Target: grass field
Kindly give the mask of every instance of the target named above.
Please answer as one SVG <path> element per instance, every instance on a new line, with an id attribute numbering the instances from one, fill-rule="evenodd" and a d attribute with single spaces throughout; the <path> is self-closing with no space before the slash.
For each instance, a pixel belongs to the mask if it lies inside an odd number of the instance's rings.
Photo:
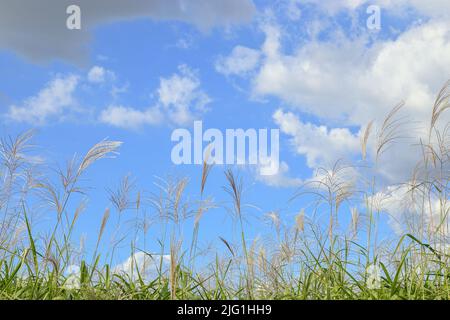
<path id="1" fill-rule="evenodd" d="M 361 162 L 351 165 L 339 162 L 332 168 L 322 170 L 294 194 L 293 198 L 307 196 L 316 200 L 309 207 L 327 215 L 327 224 L 318 224 L 302 209 L 289 226 L 284 223 L 276 211 L 265 215 L 271 222 L 274 240 L 270 244 L 247 240 L 246 234 L 251 227 L 244 222 L 243 191 L 244 183 L 236 171 L 227 168 L 224 173 L 224 191 L 232 202 L 232 216 L 238 227 L 238 244 L 220 237 L 221 248 L 202 256 L 198 238 L 204 213 L 217 206 L 207 194 L 209 170 L 224 170 L 205 163 L 201 169 L 200 198 L 189 202 L 185 202 L 188 179 L 159 181 L 160 189 L 152 199 L 141 199 L 140 193 L 131 200 L 128 193 L 131 182 L 125 177 L 118 190 L 110 192 L 111 208 L 106 210 L 99 224 L 96 250 L 87 255 L 78 253 L 72 236 L 84 204 L 74 203 L 74 195 L 80 193 L 79 183 L 94 162 L 114 154 L 122 143 L 113 141 L 102 141 L 90 149 L 82 159 L 70 161 L 64 169 L 57 171 L 57 180 L 49 177 L 55 171 L 33 163 L 27 155 L 34 134 L 30 131 L 15 138 L 1 140 L 0 226 L 0 299 L 446 299 L 450 298 L 450 273 L 448 249 L 449 223 L 449 124 L 441 121 L 449 106 L 450 83 L 446 84 L 430 110 L 428 141 L 419 141 L 423 155 L 409 181 L 400 181 L 397 187 L 406 190 L 405 205 L 411 213 L 411 221 L 400 221 L 408 231 L 402 235 L 379 239 L 379 220 L 382 209 L 377 175 L 355 179 L 350 177 L 361 165 L 383 167 L 377 160 L 383 151 L 399 141 L 402 119 L 398 115 L 402 105 L 396 106 L 377 130 L 369 123 L 361 139 Z M 160 226 L 163 236 L 159 243 L 161 254 L 151 254 L 131 244 L 128 272 L 116 270 L 100 247 L 106 228 L 116 228 L 109 218 L 113 211 L 133 210 L 139 217 L 144 211 L 151 214 Z M 56 216 L 46 233 L 34 230 L 32 207 L 38 201 L 46 204 Z M 365 160 L 369 138 L 376 140 L 374 163 Z M 149 226 L 143 223 L 136 225 L 132 232 L 135 237 L 146 238 Z M 186 222 L 191 221 L 190 240 L 187 244 L 183 236 Z M 347 228 L 337 228 L 344 214 L 351 221 Z M 80 262 L 76 272 L 70 272 L 75 255 Z M 145 272 L 150 264 L 156 269 L 151 279 Z M 111 262 L 116 248 L 113 244 L 108 254 Z M 95 169 L 101 169 L 101 162 Z"/>

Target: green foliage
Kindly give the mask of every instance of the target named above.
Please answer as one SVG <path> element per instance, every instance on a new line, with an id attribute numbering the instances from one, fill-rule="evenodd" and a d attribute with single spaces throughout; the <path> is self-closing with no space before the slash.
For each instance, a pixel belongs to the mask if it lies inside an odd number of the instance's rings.
<path id="1" fill-rule="evenodd" d="M 312 197 L 309 218 L 305 209 L 301 209 L 291 225 L 284 223 L 276 211 L 264 215 L 273 227 L 270 240 L 262 243 L 257 239 L 249 241 L 242 179 L 231 170 L 225 171 L 225 190 L 233 206 L 229 211 L 238 226 L 237 244 L 217 235 L 220 248 L 201 257 L 198 241 L 202 216 L 208 211 L 219 206 L 206 196 L 208 176 L 212 166 L 204 163 L 201 176 L 200 199 L 194 201 L 185 194 L 188 179 L 157 180 L 158 191 L 146 202 L 138 191 L 135 202 L 130 195 L 134 183 L 126 176 L 117 191 L 110 191 L 110 201 L 118 216 L 110 250 L 100 250 L 103 236 L 110 219 L 110 208 L 106 209 L 100 224 L 94 253 L 91 260 L 75 249 L 72 236 L 79 215 L 84 208 L 85 201 L 74 207 L 72 200 L 85 192 L 78 184 L 86 170 L 95 162 L 115 154 L 120 142 L 102 141 L 89 150 L 78 163 L 75 159 L 69 162 L 66 169 L 57 171 L 57 183 L 33 171 L 40 171 L 25 155 L 33 132 L 27 132 L 14 139 L 0 141 L 0 299 L 233 299 L 450 299 L 450 258 L 448 254 L 449 220 L 449 125 L 439 125 L 439 118 L 448 107 L 450 81 L 440 93 L 432 112 L 428 144 L 421 141 L 423 159 L 409 181 L 403 183 L 409 196 L 407 203 L 421 221 L 406 221 L 407 232 L 400 238 L 379 239 L 379 218 L 383 210 L 375 201 L 380 195 L 375 176 L 358 183 L 349 178 L 355 167 L 338 162 L 330 170 L 320 169 L 315 180 L 309 181 L 295 193 L 291 202 L 306 195 Z M 379 160 L 382 153 L 397 137 L 399 105 L 387 116 L 375 138 L 373 159 Z M 36 197 L 46 204 L 56 221 L 47 234 L 34 229 L 32 204 L 37 202 Z M 126 272 L 113 267 L 114 250 L 126 239 L 131 239 L 131 253 Z M 156 240 L 161 250 L 158 254 L 149 254 L 145 247 L 150 223 L 157 223 L 162 236 Z M 362 159 L 364 166 L 379 167 L 383 164 L 366 162 L 371 130 L 375 123 L 371 122 L 362 136 Z M 121 228 L 124 211 L 134 211 L 133 230 L 124 236 Z M 347 230 L 340 226 L 340 218 L 346 214 L 352 219 Z M 190 246 L 184 243 L 186 230 L 192 234 Z M 74 264 L 80 267 L 76 272 L 67 272 Z M 145 273 L 150 263 L 155 274 Z M 147 212 L 152 212 L 153 221 L 147 219 Z M 138 236 L 145 241 L 137 245 Z M 315 219 L 319 214 L 326 219 Z M 211 258 L 205 264 L 205 256 Z"/>

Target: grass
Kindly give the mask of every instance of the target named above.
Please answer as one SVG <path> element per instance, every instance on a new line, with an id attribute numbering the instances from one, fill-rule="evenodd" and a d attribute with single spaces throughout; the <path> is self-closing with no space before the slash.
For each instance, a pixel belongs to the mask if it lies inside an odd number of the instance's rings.
<path id="1" fill-rule="evenodd" d="M 43 164 L 28 155 L 32 147 L 33 130 L 16 137 L 1 140 L 0 195 L 0 299 L 450 299 L 450 257 L 448 253 L 449 219 L 449 124 L 441 122 L 443 113 L 449 108 L 450 82 L 440 91 L 431 111 L 428 139 L 419 141 L 423 156 L 408 181 L 399 182 L 396 188 L 406 190 L 404 204 L 412 218 L 401 222 L 407 231 L 402 236 L 380 237 L 380 216 L 384 212 L 380 197 L 386 196 L 377 185 L 380 178 L 375 174 L 360 176 L 360 167 L 382 168 L 381 155 L 403 137 L 402 126 L 405 121 L 399 114 L 403 104 L 396 106 L 387 116 L 376 132 L 374 122 L 369 123 L 361 136 L 361 161 L 352 165 L 340 161 L 330 168 L 320 168 L 313 179 L 307 182 L 292 195 L 291 203 L 304 196 L 311 200 L 310 206 L 299 209 L 294 221 L 286 223 L 278 212 L 272 211 L 263 216 L 272 228 L 268 241 L 246 238 L 251 225 L 246 224 L 244 198 L 244 182 L 238 172 L 228 169 L 224 173 L 224 191 L 232 203 L 231 214 L 238 227 L 238 241 L 234 243 L 218 235 L 219 246 L 206 251 L 198 242 L 203 216 L 212 209 L 226 210 L 207 195 L 210 170 L 220 170 L 205 162 L 202 167 L 198 200 L 187 195 L 188 179 L 156 179 L 156 190 L 149 197 L 140 192 L 133 193 L 135 181 L 126 176 L 116 190 L 108 190 L 111 208 L 106 209 L 99 224 L 95 247 L 90 256 L 72 240 L 79 216 L 86 209 L 86 202 L 78 196 L 86 194 L 80 183 L 87 171 L 95 162 L 115 155 L 121 143 L 114 141 L 102 141 L 89 150 L 83 158 L 70 160 L 64 169 L 50 170 Z M 48 231 L 36 230 L 36 208 L 44 206 L 55 218 Z M 116 250 L 130 245 L 130 256 L 126 272 L 113 265 Z M 152 226 L 160 231 L 158 242 L 159 252 L 147 252 L 148 234 Z M 107 229 L 111 235 L 109 250 L 100 250 Z M 124 221 L 123 212 L 133 213 L 133 219 Z M 347 229 L 342 227 L 344 216 L 349 216 Z M 186 243 L 186 232 L 191 233 L 190 241 Z M 154 271 L 150 276 L 146 271 L 151 267 Z M 367 158 L 369 153 L 374 160 L 372 164 Z"/>

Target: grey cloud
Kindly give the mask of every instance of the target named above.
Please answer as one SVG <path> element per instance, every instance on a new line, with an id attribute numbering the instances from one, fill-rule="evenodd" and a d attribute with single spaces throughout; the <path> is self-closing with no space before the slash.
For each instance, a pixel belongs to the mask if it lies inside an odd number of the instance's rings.
<path id="1" fill-rule="evenodd" d="M 147 18 L 155 20 L 175 20 L 193 24 L 201 30 L 205 31 L 215 26 L 224 26 L 246 22 L 250 20 L 255 10 L 252 0 L 125 0 L 13 0 L 0 0 L 0 49 L 12 50 L 34 61 L 46 61 L 57 58 L 69 60 L 79 63 L 87 56 L 92 28 L 100 24 L 123 20 L 129 20 L 139 18 Z M 67 30 L 66 25 L 66 8 L 73 4 L 80 6 L 82 18 L 82 30 Z"/>

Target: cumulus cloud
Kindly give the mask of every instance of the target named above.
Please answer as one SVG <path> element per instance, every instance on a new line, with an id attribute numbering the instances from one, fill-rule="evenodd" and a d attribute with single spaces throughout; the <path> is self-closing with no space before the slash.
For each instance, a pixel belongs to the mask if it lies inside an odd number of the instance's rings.
<path id="1" fill-rule="evenodd" d="M 159 273 L 165 273 L 168 269 L 169 264 L 170 266 L 170 255 L 164 255 L 162 256 L 158 254 L 152 255 L 142 252 L 138 252 L 133 255 L 129 257 L 124 261 L 116 266 L 113 271 L 120 274 L 124 274 L 130 277 L 135 281 L 138 277 L 138 271 L 142 279 L 149 281 L 157 277 Z M 162 258 L 162 270 L 158 270 L 161 263 Z"/>
<path id="2" fill-rule="evenodd" d="M 252 17 L 255 11 L 255 6 L 251 0 L 193 0 L 189 1 L 171 0 L 133 0 L 129 1 L 115 0 L 61 0 L 57 1 L 49 0 L 32 1 L 24 0 L 9 1 L 5 0 L 0 0 L 0 20 L 2 24 L 0 31 L 0 48 L 14 51 L 34 61 L 46 61 L 57 58 L 65 59 L 80 63 L 88 55 L 86 49 L 91 37 L 91 32 L 94 27 L 104 23 L 141 18 L 148 18 L 156 20 L 176 20 L 192 24 L 202 30 L 207 30 L 215 26 L 225 26 L 248 22 Z M 66 25 L 67 14 L 66 10 L 69 5 L 78 5 L 81 9 L 81 30 L 67 30 Z"/>
<path id="3" fill-rule="evenodd" d="M 420 158 L 417 146 L 420 138 L 425 138 L 433 104 L 437 94 L 450 75 L 450 24 L 446 21 L 433 19 L 422 24 L 412 26 L 396 38 L 369 42 L 365 36 L 348 37 L 339 31 L 332 33 L 325 39 L 314 38 L 307 41 L 289 42 L 289 51 L 284 49 L 287 40 L 282 27 L 271 21 L 261 24 L 265 39 L 260 48 L 261 61 L 250 81 L 252 85 L 252 95 L 256 97 L 278 97 L 291 112 L 276 111 L 273 119 L 291 139 L 295 152 L 306 157 L 308 165 L 312 168 L 323 165 L 328 165 L 339 157 L 355 155 L 359 147 L 359 134 L 350 131 L 349 126 L 358 130 L 374 119 L 374 128 L 379 129 L 385 117 L 395 105 L 404 100 L 405 104 L 400 116 L 408 116 L 398 135 L 403 137 L 402 143 L 384 153 L 382 175 L 391 182 L 405 181 Z M 320 126 L 300 121 L 296 113 L 311 115 L 326 126 Z M 449 112 L 441 115 L 443 124 L 450 119 Z M 370 139 L 368 149 L 373 154 L 375 141 Z"/>
<path id="4" fill-rule="evenodd" d="M 313 169 L 322 166 L 328 167 L 333 166 L 335 162 L 341 159 L 348 159 L 360 152 L 360 139 L 358 134 L 353 134 L 348 128 L 334 128 L 330 129 L 325 126 L 321 126 L 310 123 L 302 122 L 296 115 L 291 112 L 285 112 L 279 109 L 273 115 L 274 122 L 280 127 L 281 132 L 291 137 L 290 141 L 296 153 L 305 156 L 309 167 Z"/>
<path id="5" fill-rule="evenodd" d="M 372 119 L 382 117 L 398 102 L 405 100 L 407 108 L 420 119 L 427 115 L 437 93 L 450 74 L 450 26 L 447 22 L 425 24 L 413 28 L 401 35 L 398 39 L 380 42 L 368 47 L 365 39 L 359 38 L 355 40 L 337 36 L 330 40 L 322 42 L 313 40 L 298 48 L 294 54 L 284 54 L 281 50 L 281 32 L 276 26 L 265 27 L 266 40 L 262 48 L 266 58 L 255 79 L 254 93 L 258 95 L 271 95 L 279 97 L 297 109 L 330 120 L 340 120 L 347 124 L 359 125 L 364 124 Z"/>
<path id="6" fill-rule="evenodd" d="M 217 71 L 225 75 L 244 75 L 250 71 L 254 70 L 259 62 L 260 56 L 260 52 L 256 50 L 242 46 L 236 46 L 232 51 L 230 55 L 226 57 L 221 56 L 217 61 L 215 66 Z"/>
<path id="7" fill-rule="evenodd" d="M 75 75 L 69 75 L 67 76 L 58 76 L 52 80 L 39 92 L 34 96 L 27 98 L 21 105 L 11 105 L 6 115 L 8 119 L 19 122 L 24 122 L 35 125 L 42 125 L 46 123 L 51 119 L 55 119 L 59 120 L 64 117 L 67 112 L 74 111 L 77 109 L 76 102 L 74 95 L 79 83 L 79 77 Z"/>
<path id="8" fill-rule="evenodd" d="M 174 74 L 169 77 L 160 79 L 160 84 L 157 90 L 158 100 L 154 106 L 142 109 L 120 106 L 110 106 L 101 112 L 100 121 L 114 126 L 131 129 L 135 129 L 145 125 L 153 125 L 165 122 L 176 125 L 185 125 L 193 121 L 206 111 L 206 107 L 211 101 L 207 94 L 202 91 L 200 87 L 201 83 L 196 73 L 186 66 L 183 65 L 179 67 L 179 72 Z"/>
<path id="9" fill-rule="evenodd" d="M 209 97 L 201 88 L 201 84 L 197 73 L 186 66 L 181 64 L 177 73 L 160 79 L 160 85 L 156 91 L 157 100 L 153 105 L 141 109 L 119 104 L 112 104 L 100 111 L 98 117 L 99 121 L 113 126 L 128 129 L 137 129 L 143 126 L 150 125 L 166 124 L 184 126 L 198 118 L 207 111 L 207 105 L 212 101 Z M 88 72 L 86 78 L 78 75 L 58 75 L 47 84 L 35 95 L 25 99 L 21 104 L 11 104 L 2 116 L 11 121 L 28 123 L 34 125 L 44 125 L 51 121 L 62 121 L 67 119 L 75 113 L 89 111 L 78 104 L 76 91 L 83 83 L 100 84 L 110 80 L 114 80 L 115 73 L 100 66 L 94 66 Z M 114 86 L 111 93 L 113 97 L 117 95 L 117 90 Z"/>
<path id="10" fill-rule="evenodd" d="M 198 113 L 206 111 L 205 108 L 211 101 L 207 94 L 200 89 L 200 81 L 196 73 L 186 66 L 184 65 L 179 67 L 179 73 L 174 74 L 168 78 L 161 78 L 159 89 L 157 90 L 159 97 L 159 103 L 162 109 L 167 115 L 170 121 L 177 125 L 184 125 L 193 121 Z"/>
<path id="11" fill-rule="evenodd" d="M 150 254 L 142 252 L 137 252 L 132 255 L 114 267 L 112 272 L 128 277 L 132 280 L 137 280 L 139 276 L 145 281 L 150 281 L 155 279 L 160 274 L 166 273 L 170 265 L 170 255 Z M 80 289 L 80 267 L 77 265 L 69 265 L 65 272 L 66 278 L 63 286 L 68 289 Z M 160 265 L 162 268 L 160 271 Z"/>

